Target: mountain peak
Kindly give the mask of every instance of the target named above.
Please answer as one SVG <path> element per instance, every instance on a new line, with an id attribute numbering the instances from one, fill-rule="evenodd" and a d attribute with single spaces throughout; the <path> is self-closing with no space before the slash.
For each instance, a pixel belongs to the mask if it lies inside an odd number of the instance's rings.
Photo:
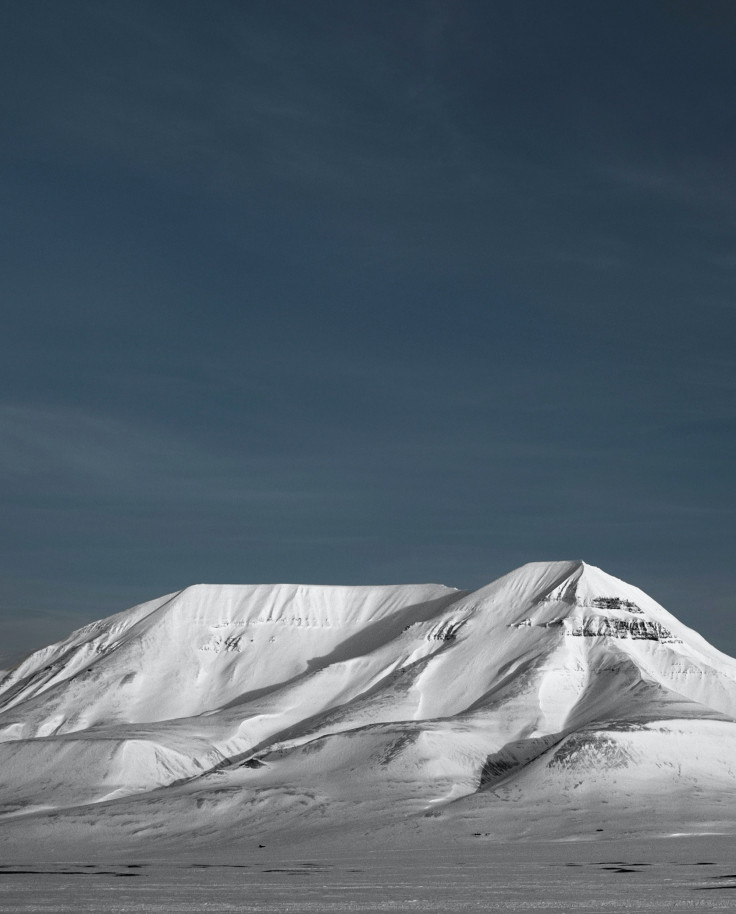
<path id="1" fill-rule="evenodd" d="M 527 571 L 535 571 L 539 569 L 559 577 L 556 582 L 543 596 L 548 602 L 557 599 L 563 602 L 584 604 L 595 600 L 609 598 L 623 600 L 635 597 L 642 598 L 651 603 L 651 599 L 639 589 L 604 571 L 598 567 L 580 560 L 561 562 L 533 563 L 521 567 L 516 573 L 524 575 Z"/>

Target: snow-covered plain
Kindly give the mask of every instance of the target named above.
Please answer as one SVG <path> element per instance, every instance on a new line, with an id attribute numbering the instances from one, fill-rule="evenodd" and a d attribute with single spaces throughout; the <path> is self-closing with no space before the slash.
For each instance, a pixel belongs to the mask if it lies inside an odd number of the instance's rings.
<path id="1" fill-rule="evenodd" d="M 391 852 L 305 849 L 300 855 L 282 855 L 265 848 L 257 856 L 248 852 L 195 860 L 180 858 L 152 862 L 143 854 L 135 862 L 42 864 L 0 866 L 0 914 L 30 914 L 34 912 L 167 912 L 248 912 L 252 914 L 283 914 L 287 912 L 454 912 L 458 911 L 545 912 L 657 912 L 707 910 L 733 911 L 736 901 L 736 876 L 731 847 L 722 839 L 676 838 L 655 841 L 527 843 L 484 847 L 451 844 L 439 851 L 391 848 Z"/>
<path id="2" fill-rule="evenodd" d="M 220 885 L 207 910 L 420 910 L 521 909 L 604 910 L 572 904 L 597 884 L 610 887 L 610 910 L 663 910 L 695 898 L 698 907 L 720 907 L 736 880 L 707 881 L 696 863 L 725 867 L 726 838 L 736 831 L 736 661 L 720 653 L 641 591 L 582 562 L 531 563 L 472 593 L 437 585 L 354 587 L 197 585 L 92 624 L 29 657 L 0 682 L 0 911 L 66 910 L 37 900 L 66 884 L 77 910 L 107 910 L 103 885 L 136 883 L 130 911 L 150 889 L 149 910 L 201 910 L 179 898 L 184 887 Z M 384 879 L 380 893 L 365 890 L 365 874 L 371 866 L 371 880 Z M 529 885 L 547 886 L 533 908 Z M 33 880 L 34 896 L 22 898 L 22 880 Z M 664 879 L 672 891 L 653 890 Z"/>

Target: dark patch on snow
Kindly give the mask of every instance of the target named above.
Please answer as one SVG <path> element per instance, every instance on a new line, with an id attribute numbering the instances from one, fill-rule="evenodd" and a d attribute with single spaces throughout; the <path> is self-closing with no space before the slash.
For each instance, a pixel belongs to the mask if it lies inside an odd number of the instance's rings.
<path id="1" fill-rule="evenodd" d="M 658 622 L 645 619 L 623 619 L 604 617 L 592 617 L 582 620 L 580 624 L 567 632 L 567 636 L 578 637 L 597 637 L 630 638 L 634 640 L 647 640 L 665 643 L 680 643 L 680 639 Z"/>
<path id="2" fill-rule="evenodd" d="M 617 742 L 605 736 L 595 735 L 576 734 L 567 738 L 557 750 L 548 764 L 548 768 L 582 769 L 603 767 L 610 768 L 627 768 L 633 761 L 631 755 Z"/>
<path id="3" fill-rule="evenodd" d="M 484 786 L 495 781 L 502 775 L 515 768 L 519 765 L 518 761 L 500 757 L 498 753 L 494 756 L 489 756 L 484 765 L 481 773 L 480 786 Z"/>
<path id="4" fill-rule="evenodd" d="M 410 731 L 402 734 L 388 745 L 379 753 L 375 757 L 376 761 L 382 766 L 387 766 L 407 748 L 415 743 L 420 735 L 418 731 Z"/>
<path id="5" fill-rule="evenodd" d="M 278 868 L 276 869 L 264 870 L 261 872 L 268 873 L 281 873 L 282 876 L 303 876 L 307 873 L 309 873 L 309 870 L 298 870 L 284 869 Z"/>
<path id="6" fill-rule="evenodd" d="M 89 867 L 74 869 L 32 869 L 8 868 L 4 866 L 0 868 L 0 877 L 8 875 L 59 875 L 92 876 L 135 877 L 139 877 L 143 875 L 142 873 L 127 872 L 121 872 L 110 870 L 101 870 Z"/>
<path id="7" fill-rule="evenodd" d="M 447 622 L 442 625 L 433 631 L 427 636 L 427 640 L 454 641 L 456 638 L 457 633 L 464 623 L 463 621 L 457 623 Z"/>
<path id="8" fill-rule="evenodd" d="M 551 746 L 560 741 L 560 735 L 549 735 L 549 736 L 533 738 L 508 743 L 499 751 L 488 756 L 482 768 L 478 788 L 482 789 L 498 782 L 511 772 L 524 767 L 546 752 Z"/>
<path id="9" fill-rule="evenodd" d="M 644 723 L 635 721 L 625 720 L 608 720 L 604 722 L 606 730 L 617 732 L 632 732 L 643 731 L 649 729 Z"/>
<path id="10" fill-rule="evenodd" d="M 615 597 L 598 597 L 591 600 L 594 607 L 612 610 L 622 610 L 637 614 L 643 614 L 643 610 L 631 601 Z"/>
<path id="11" fill-rule="evenodd" d="M 732 885 L 716 885 L 696 886 L 695 889 L 698 890 L 736 890 L 736 883 Z"/>

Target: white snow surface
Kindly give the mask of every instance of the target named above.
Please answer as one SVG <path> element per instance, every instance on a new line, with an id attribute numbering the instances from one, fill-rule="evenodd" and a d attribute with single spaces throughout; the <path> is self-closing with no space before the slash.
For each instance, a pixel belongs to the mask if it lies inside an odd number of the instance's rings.
<path id="1" fill-rule="evenodd" d="M 399 843 L 685 833 L 732 834 L 736 829 L 736 661 L 716 650 L 640 590 L 580 561 L 531 563 L 472 593 L 434 584 L 366 587 L 196 585 L 94 623 L 29 657 L 0 681 L 0 846 L 39 848 L 133 848 L 149 841 L 159 851 L 260 841 L 342 843 L 351 834 L 384 846 Z"/>

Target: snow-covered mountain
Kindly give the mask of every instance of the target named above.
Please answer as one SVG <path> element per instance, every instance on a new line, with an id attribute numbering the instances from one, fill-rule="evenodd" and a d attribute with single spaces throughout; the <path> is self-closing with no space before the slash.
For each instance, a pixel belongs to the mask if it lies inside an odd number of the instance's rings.
<path id="1" fill-rule="evenodd" d="M 736 661 L 715 649 L 638 589 L 582 562 L 531 563 L 470 594 L 438 585 L 366 587 L 196 585 L 82 628 L 64 641 L 34 653 L 0 682 L 0 840 L 126 842 L 149 838 L 172 844 L 259 839 L 290 841 L 356 832 L 427 840 L 736 830 Z"/>

